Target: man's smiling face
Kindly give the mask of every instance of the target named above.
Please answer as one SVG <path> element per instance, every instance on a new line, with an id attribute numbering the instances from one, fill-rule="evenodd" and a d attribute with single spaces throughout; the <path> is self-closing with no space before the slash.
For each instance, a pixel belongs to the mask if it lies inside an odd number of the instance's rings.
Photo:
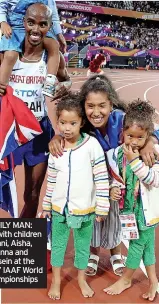
<path id="1" fill-rule="evenodd" d="M 26 15 L 24 19 L 24 25 L 26 32 L 26 36 L 29 43 L 33 46 L 40 45 L 38 44 L 42 43 L 44 38 L 46 34 L 49 30 L 52 24 L 52 21 L 51 16 L 52 18 L 51 12 L 48 7 L 42 4 L 37 3 L 32 5 L 27 9 Z"/>

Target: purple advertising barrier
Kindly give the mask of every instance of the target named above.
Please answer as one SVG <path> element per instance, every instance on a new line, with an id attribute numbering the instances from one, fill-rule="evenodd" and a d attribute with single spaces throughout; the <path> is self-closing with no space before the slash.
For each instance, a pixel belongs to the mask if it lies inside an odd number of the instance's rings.
<path id="1" fill-rule="evenodd" d="M 153 57 L 158 57 L 159 59 L 159 50 L 149 50 L 148 53 Z"/>
<path id="2" fill-rule="evenodd" d="M 71 34 L 64 34 L 65 39 L 68 41 L 73 39 L 74 38 L 78 37 L 78 34 L 73 34 L 69 33 Z"/>

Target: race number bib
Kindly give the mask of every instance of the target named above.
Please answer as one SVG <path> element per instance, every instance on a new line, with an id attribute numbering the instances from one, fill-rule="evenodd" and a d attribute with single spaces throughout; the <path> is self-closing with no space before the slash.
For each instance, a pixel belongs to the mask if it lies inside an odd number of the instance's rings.
<path id="1" fill-rule="evenodd" d="M 137 225 L 135 215 L 133 214 L 122 214 L 121 213 L 120 218 L 122 229 L 122 236 L 123 240 L 130 240 L 139 239 L 139 234 Z"/>

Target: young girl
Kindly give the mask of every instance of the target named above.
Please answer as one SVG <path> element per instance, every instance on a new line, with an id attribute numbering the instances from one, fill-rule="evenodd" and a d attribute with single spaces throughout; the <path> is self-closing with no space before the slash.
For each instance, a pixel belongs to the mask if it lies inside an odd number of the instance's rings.
<path id="1" fill-rule="evenodd" d="M 152 133 L 154 128 L 153 123 L 153 116 L 155 111 L 150 104 L 138 100 L 129 105 L 124 118 L 123 131 L 124 144 L 118 148 L 110 150 L 107 154 L 108 156 L 108 162 L 116 182 L 113 179 L 113 184 L 110 193 L 111 200 L 119 200 L 121 196 L 121 192 L 120 185 L 125 186 L 124 203 L 121 213 L 123 218 L 134 214 L 136 219 L 137 225 L 133 235 L 130 234 L 130 241 L 127 260 L 126 261 L 126 269 L 121 279 L 111 286 L 103 290 L 108 294 L 114 295 L 119 294 L 131 286 L 132 278 L 135 271 L 139 266 L 142 258 L 146 268 L 149 281 L 149 291 L 143 295 L 143 298 L 153 301 L 155 297 L 158 285 L 155 269 L 155 226 L 159 221 L 159 209 L 158 205 L 159 189 L 159 163 L 156 159 L 156 161 L 152 168 L 145 165 L 141 158 L 140 151 L 144 146 L 149 137 Z M 139 232 L 139 238 L 136 236 Z M 157 149 L 159 150 L 159 146 L 157 145 Z"/>
<path id="2" fill-rule="evenodd" d="M 85 82 L 81 88 L 80 93 L 80 98 L 86 117 L 86 122 L 85 127 L 87 132 L 94 135 L 97 139 L 105 152 L 120 145 L 121 143 L 121 138 L 123 123 L 124 112 L 125 106 L 119 99 L 111 82 L 105 75 L 94 75 Z M 97 271 L 99 259 L 100 246 L 106 249 L 110 249 L 111 257 L 110 259 L 115 275 L 122 275 L 124 265 L 121 256 L 121 225 L 119 215 L 119 207 L 117 202 L 111 202 L 110 210 L 108 216 L 104 221 L 99 223 L 95 221 L 92 242 L 90 259 L 89 260 L 89 266 L 87 270 L 87 275 L 95 275 Z M 141 153 L 145 162 L 153 162 L 153 155 L 157 153 L 154 147 L 153 141 L 159 142 L 155 137 L 151 137 L 140 153 Z M 50 152 L 57 157 L 63 155 L 63 140 L 61 136 L 55 136 L 49 146 Z M 158 137 L 158 130 L 153 134 Z"/>
<path id="3" fill-rule="evenodd" d="M 56 42 L 55 34 L 59 42 L 62 36 L 55 0 L 17 0 L 13 0 L 9 1 L 8 0 L 4 1 L 0 1 L 0 15 L 1 31 L 3 35 L 0 42 L 0 52 L 4 52 L 4 58 L 0 70 L 0 83 L 8 84 L 9 80 L 13 67 L 16 62 L 18 58 L 18 53 L 22 53 L 22 44 L 24 39 L 25 33 L 23 21 L 27 8 L 31 5 L 35 3 L 41 3 L 47 5 L 49 5 L 50 9 L 48 7 L 48 14 L 50 14 L 50 18 L 51 24 L 53 21 L 53 28 L 55 35 L 54 35 L 52 30 L 49 31 L 46 38 L 44 40 L 44 47 L 48 52 L 48 74 L 46 78 L 46 82 L 43 89 L 43 94 L 52 97 L 55 91 L 55 87 L 56 77 L 59 65 L 59 48 L 57 40 Z M 35 43 L 38 36 L 37 30 L 35 33 L 32 28 L 32 35 L 34 35 Z M 45 24 L 41 24 L 42 27 L 46 26 Z M 33 23 L 30 19 L 30 27 L 32 23 Z"/>
<path id="4" fill-rule="evenodd" d="M 43 216 L 50 215 L 52 211 L 52 245 L 51 260 L 53 276 L 51 286 L 48 294 L 51 299 L 60 299 L 60 287 L 61 283 L 60 272 L 64 261 L 64 257 L 71 229 L 73 230 L 75 251 L 75 259 L 74 264 L 78 271 L 78 283 L 84 297 L 92 297 L 94 293 L 87 283 L 85 277 L 85 272 L 88 262 L 93 228 L 94 216 L 96 213 L 96 220 L 99 221 L 108 214 L 109 208 L 109 183 L 104 153 L 100 145 L 96 139 L 80 131 L 84 122 L 84 114 L 76 94 L 69 94 L 66 98 L 60 101 L 57 106 L 58 125 L 59 129 L 63 136 L 64 140 L 64 152 L 61 158 L 53 157 L 50 153 L 48 165 L 48 180 L 46 194 L 43 201 Z"/>

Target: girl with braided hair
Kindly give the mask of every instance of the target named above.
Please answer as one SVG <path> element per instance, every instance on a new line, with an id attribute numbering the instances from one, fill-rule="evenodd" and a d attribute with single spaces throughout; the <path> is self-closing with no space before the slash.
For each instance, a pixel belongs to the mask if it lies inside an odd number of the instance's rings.
<path id="1" fill-rule="evenodd" d="M 104 290 L 107 294 L 114 295 L 119 294 L 131 286 L 133 274 L 139 266 L 142 259 L 146 268 L 149 281 L 149 288 L 147 292 L 143 294 L 143 298 L 153 302 L 157 291 L 158 283 L 155 268 L 155 228 L 159 221 L 159 208 L 158 204 L 159 190 L 159 163 L 157 159 L 152 167 L 150 167 L 143 162 L 141 157 L 140 150 L 142 149 L 154 130 L 153 118 L 155 111 L 151 105 L 141 100 L 137 100 L 129 104 L 123 123 L 123 138 L 124 144 L 107 152 L 108 161 L 112 175 L 112 184 L 110 192 L 110 198 L 115 201 L 119 201 L 122 196 L 121 188 L 125 188 L 123 199 L 123 205 L 121 211 L 121 219 L 127 219 L 134 214 L 136 221 L 136 234 L 133 235 L 130 233 L 129 241 L 130 240 L 125 272 L 121 278 L 114 284 Z M 159 145 L 156 145 L 156 149 L 159 150 Z M 130 231 L 130 227 L 126 232 Z"/>

